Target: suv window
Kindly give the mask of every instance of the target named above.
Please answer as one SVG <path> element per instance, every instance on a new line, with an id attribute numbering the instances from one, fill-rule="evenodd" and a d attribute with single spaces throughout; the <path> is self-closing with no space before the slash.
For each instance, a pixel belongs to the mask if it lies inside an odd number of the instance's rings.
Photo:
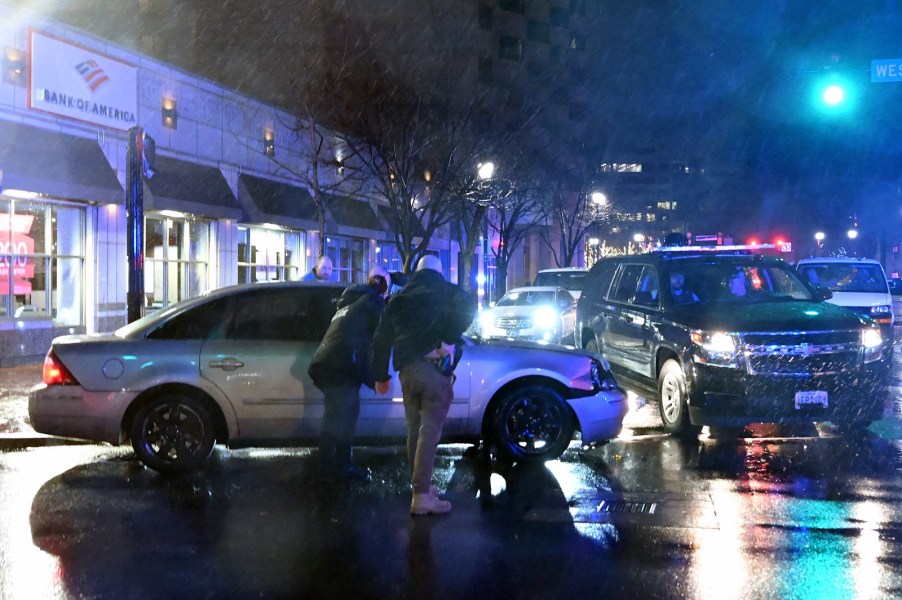
<path id="1" fill-rule="evenodd" d="M 632 301 L 635 295 L 640 281 L 640 277 L 644 269 L 643 265 L 624 265 L 617 275 L 611 294 L 609 298 L 614 301 L 627 303 Z"/>
<path id="2" fill-rule="evenodd" d="M 685 286 L 691 289 L 702 303 L 728 301 L 741 302 L 778 301 L 782 299 L 813 300 L 812 292 L 801 280 L 794 270 L 785 265 L 761 264 L 750 262 L 719 261 L 714 263 L 700 262 L 679 265 L 679 269 L 685 276 Z"/>
<path id="3" fill-rule="evenodd" d="M 800 267 L 801 273 L 814 285 L 824 286 L 835 292 L 887 293 L 886 278 L 880 265 L 863 263 L 806 263 Z"/>

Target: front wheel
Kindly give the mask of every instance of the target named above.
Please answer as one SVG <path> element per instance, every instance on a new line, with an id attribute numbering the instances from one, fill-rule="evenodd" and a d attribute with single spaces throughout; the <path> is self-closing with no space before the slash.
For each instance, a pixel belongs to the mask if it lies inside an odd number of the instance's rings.
<path id="1" fill-rule="evenodd" d="M 550 387 L 538 385 L 530 385 L 513 390 L 501 401 L 493 417 L 493 436 L 499 453 L 511 460 L 530 462 L 542 462 L 555 459 L 565 451 L 573 437 L 575 428 L 574 419 L 570 409 L 560 394 Z"/>
<path id="2" fill-rule="evenodd" d="M 195 396 L 182 392 L 162 394 L 148 401 L 135 415 L 129 431 L 134 451 L 143 464 L 157 471 L 165 473 L 181 473 L 199 469 L 212 451 L 215 441 L 214 423 L 208 409 Z"/>
<path id="3" fill-rule="evenodd" d="M 660 414 L 665 430 L 676 436 L 690 436 L 699 434 L 700 428 L 690 424 L 689 418 L 685 377 L 679 364 L 676 360 L 670 359 L 665 362 L 660 371 L 658 378 L 659 408 Z"/>

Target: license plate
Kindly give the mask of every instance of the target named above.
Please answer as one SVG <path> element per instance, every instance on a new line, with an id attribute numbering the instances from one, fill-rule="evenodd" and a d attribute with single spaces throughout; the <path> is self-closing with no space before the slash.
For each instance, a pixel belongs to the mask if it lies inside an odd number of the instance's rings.
<path id="1" fill-rule="evenodd" d="M 818 405 L 826 408 L 828 405 L 828 391 L 800 391 L 795 394 L 795 408 L 799 410 L 802 406 L 811 405 Z"/>

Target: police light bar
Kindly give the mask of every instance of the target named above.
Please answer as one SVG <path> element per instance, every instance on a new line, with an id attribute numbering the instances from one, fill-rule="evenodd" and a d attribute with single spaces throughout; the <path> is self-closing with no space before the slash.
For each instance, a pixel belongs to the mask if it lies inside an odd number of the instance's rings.
<path id="1" fill-rule="evenodd" d="M 733 245 L 711 246 L 666 246 L 656 248 L 652 251 L 659 252 L 707 253 L 726 252 L 730 252 L 772 250 L 777 247 L 772 244 L 754 244 L 752 245 Z"/>

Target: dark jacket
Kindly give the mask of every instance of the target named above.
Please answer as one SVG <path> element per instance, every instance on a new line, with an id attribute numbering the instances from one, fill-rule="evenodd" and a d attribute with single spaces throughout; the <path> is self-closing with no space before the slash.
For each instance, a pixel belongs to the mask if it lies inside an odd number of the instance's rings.
<path id="1" fill-rule="evenodd" d="M 374 382 L 371 359 L 373 334 L 379 322 L 385 302 L 371 286 L 363 284 L 345 289 L 336 306 L 337 310 L 308 368 L 308 373 L 318 388 L 341 386 L 355 387 L 363 384 L 373 388 Z"/>
<path id="2" fill-rule="evenodd" d="M 477 308 L 476 300 L 459 286 L 446 281 L 440 273 L 427 269 L 413 273 L 407 285 L 388 302 L 373 342 L 373 369 L 377 381 L 387 381 L 390 377 L 388 370 L 389 357 L 394 347 L 393 362 L 394 369 L 399 371 L 438 347 L 443 342 L 460 346 L 461 336 L 475 318 Z"/>

